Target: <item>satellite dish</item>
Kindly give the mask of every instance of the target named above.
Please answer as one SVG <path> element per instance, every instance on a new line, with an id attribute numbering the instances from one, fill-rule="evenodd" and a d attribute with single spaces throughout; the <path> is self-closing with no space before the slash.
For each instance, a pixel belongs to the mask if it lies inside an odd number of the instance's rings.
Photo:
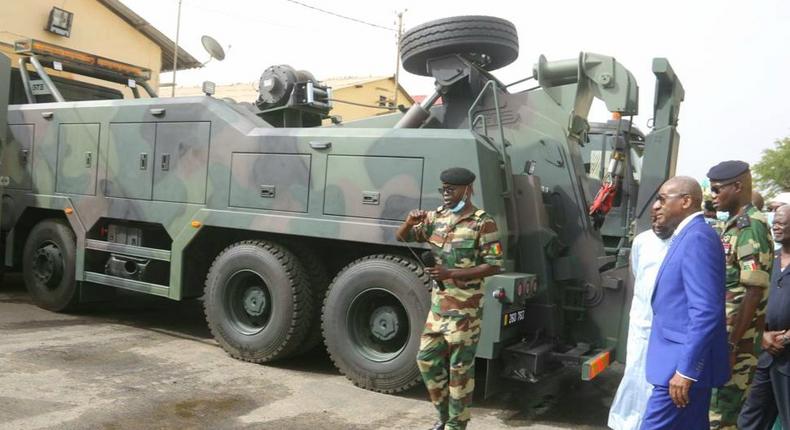
<path id="1" fill-rule="evenodd" d="M 217 41 L 213 37 L 206 35 L 201 36 L 201 41 L 204 48 L 211 57 L 220 61 L 224 60 L 225 56 L 225 51 Z"/>

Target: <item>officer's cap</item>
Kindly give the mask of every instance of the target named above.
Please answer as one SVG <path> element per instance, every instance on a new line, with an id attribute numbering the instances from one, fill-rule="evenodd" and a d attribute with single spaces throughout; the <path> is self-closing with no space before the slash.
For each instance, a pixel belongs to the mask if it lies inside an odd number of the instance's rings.
<path id="1" fill-rule="evenodd" d="M 726 181 L 737 177 L 749 171 L 749 164 L 739 160 L 730 160 L 728 161 L 724 161 L 710 168 L 707 174 L 708 178 L 712 181 Z"/>
<path id="2" fill-rule="evenodd" d="M 455 167 L 444 170 L 440 175 L 441 182 L 453 185 L 468 185 L 472 183 L 475 179 L 475 174 L 469 170 L 464 168 L 458 167 Z"/>

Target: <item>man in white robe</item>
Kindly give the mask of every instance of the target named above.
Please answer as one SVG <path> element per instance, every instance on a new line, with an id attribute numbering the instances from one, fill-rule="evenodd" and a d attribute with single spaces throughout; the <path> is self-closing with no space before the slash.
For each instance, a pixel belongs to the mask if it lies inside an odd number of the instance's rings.
<path id="1" fill-rule="evenodd" d="M 634 279 L 634 292 L 629 317 L 629 324 L 624 374 L 611 406 L 607 425 L 613 430 L 636 430 L 640 428 L 647 403 L 652 391 L 652 385 L 647 381 L 645 373 L 646 354 L 653 316 L 651 302 L 657 275 L 667 252 L 672 232 L 654 225 L 653 230 L 648 230 L 637 235 L 632 244 L 631 255 L 631 268 Z"/>

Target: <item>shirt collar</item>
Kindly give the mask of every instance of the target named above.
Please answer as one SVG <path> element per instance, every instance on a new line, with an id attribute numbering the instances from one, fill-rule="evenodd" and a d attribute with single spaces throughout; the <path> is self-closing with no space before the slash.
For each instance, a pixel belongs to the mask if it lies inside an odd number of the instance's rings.
<path id="1" fill-rule="evenodd" d="M 698 211 L 688 216 L 680 222 L 680 223 L 675 230 L 672 236 L 672 240 L 673 239 L 679 235 L 682 230 L 686 227 L 686 225 L 690 223 L 693 218 L 703 214 L 703 212 L 702 211 Z"/>

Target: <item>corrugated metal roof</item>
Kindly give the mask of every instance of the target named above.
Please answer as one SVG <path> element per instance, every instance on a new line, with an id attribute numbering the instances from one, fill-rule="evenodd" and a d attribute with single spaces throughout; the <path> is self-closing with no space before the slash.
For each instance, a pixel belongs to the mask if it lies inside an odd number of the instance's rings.
<path id="1" fill-rule="evenodd" d="M 154 42 L 161 48 L 161 72 L 165 72 L 172 71 L 173 60 L 174 56 L 174 42 L 129 8 L 118 0 L 96 0 L 101 4 L 106 7 Z M 202 63 L 180 47 L 178 49 L 178 59 L 177 66 L 178 70 L 192 69 L 200 67 Z"/>

